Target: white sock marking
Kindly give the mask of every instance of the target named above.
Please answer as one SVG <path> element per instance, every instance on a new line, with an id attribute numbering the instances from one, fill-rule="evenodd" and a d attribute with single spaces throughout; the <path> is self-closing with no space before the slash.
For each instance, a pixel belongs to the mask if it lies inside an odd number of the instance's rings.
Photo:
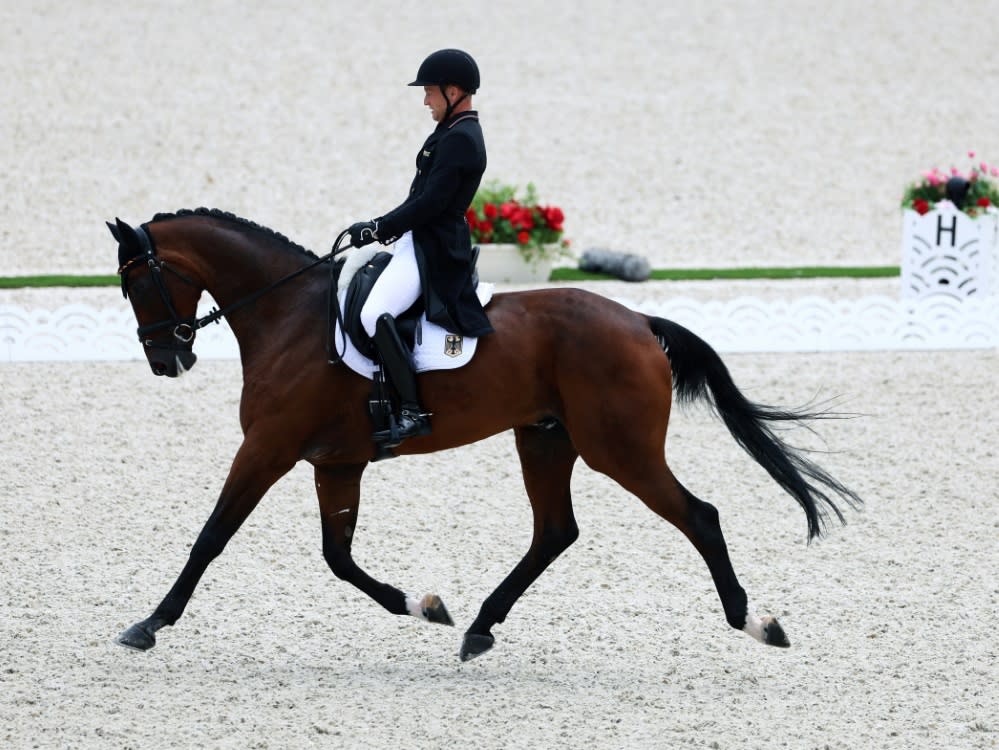
<path id="1" fill-rule="evenodd" d="M 764 626 L 767 623 L 756 614 L 755 609 L 751 603 L 747 603 L 747 607 L 746 622 L 742 630 L 763 644 L 764 642 Z"/>
<path id="2" fill-rule="evenodd" d="M 406 599 L 406 607 L 409 614 L 420 619 L 426 619 L 423 613 L 422 599 L 418 599 L 407 596 Z"/>

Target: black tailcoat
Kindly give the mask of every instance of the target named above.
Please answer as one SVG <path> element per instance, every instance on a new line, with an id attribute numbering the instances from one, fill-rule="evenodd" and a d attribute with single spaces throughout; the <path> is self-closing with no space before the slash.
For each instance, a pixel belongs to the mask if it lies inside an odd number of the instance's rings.
<path id="1" fill-rule="evenodd" d="M 416 159 L 417 170 L 407 198 L 400 206 L 377 219 L 379 236 L 383 242 L 395 240 L 407 231 L 412 231 L 428 319 L 452 331 L 470 336 L 482 336 L 493 330 L 473 288 L 471 276 L 471 237 L 465 214 L 477 190 L 486 167 L 486 152 L 477 112 L 470 110 L 455 115 L 439 124 L 423 145 Z"/>

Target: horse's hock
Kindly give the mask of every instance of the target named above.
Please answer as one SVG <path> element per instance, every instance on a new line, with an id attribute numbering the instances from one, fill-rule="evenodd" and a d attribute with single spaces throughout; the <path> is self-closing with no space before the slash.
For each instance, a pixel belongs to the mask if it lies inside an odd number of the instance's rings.
<path id="1" fill-rule="evenodd" d="M 901 276 L 901 294 L 908 299 L 941 295 L 955 299 L 978 298 L 996 294 L 996 259 L 999 242 L 999 212 L 992 210 L 977 218 L 971 218 L 948 202 L 941 202 L 935 209 L 922 215 L 913 210 L 905 210 L 904 216 Z"/>

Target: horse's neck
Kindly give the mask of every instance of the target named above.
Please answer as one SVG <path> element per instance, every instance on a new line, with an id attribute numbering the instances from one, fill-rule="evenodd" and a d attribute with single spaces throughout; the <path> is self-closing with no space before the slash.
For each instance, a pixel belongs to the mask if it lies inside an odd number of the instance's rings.
<path id="1" fill-rule="evenodd" d="M 303 266 L 304 260 L 291 253 L 276 250 L 269 242 L 223 224 L 202 222 L 192 223 L 185 227 L 177 226 L 177 232 L 183 231 L 184 237 L 177 236 L 178 264 L 189 267 L 192 275 L 199 279 L 221 309 L 235 305 L 255 293 L 268 288 Z M 238 308 L 228 320 L 241 345 L 246 337 L 267 327 L 275 315 L 241 315 Z M 261 297 L 259 303 L 247 307 L 260 309 L 280 306 L 280 297 L 289 290 L 278 287 Z"/>

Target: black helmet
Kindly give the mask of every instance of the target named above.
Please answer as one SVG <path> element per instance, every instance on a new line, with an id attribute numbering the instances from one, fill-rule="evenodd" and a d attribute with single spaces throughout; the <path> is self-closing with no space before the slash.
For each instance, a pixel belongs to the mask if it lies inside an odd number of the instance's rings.
<path id="1" fill-rule="evenodd" d="M 466 52 L 456 49 L 444 49 L 435 52 L 428 56 L 420 66 L 416 78 L 409 86 L 423 86 L 434 85 L 443 86 L 453 84 L 458 86 L 469 94 L 475 94 L 480 84 L 480 77 L 478 68 L 473 58 Z"/>

